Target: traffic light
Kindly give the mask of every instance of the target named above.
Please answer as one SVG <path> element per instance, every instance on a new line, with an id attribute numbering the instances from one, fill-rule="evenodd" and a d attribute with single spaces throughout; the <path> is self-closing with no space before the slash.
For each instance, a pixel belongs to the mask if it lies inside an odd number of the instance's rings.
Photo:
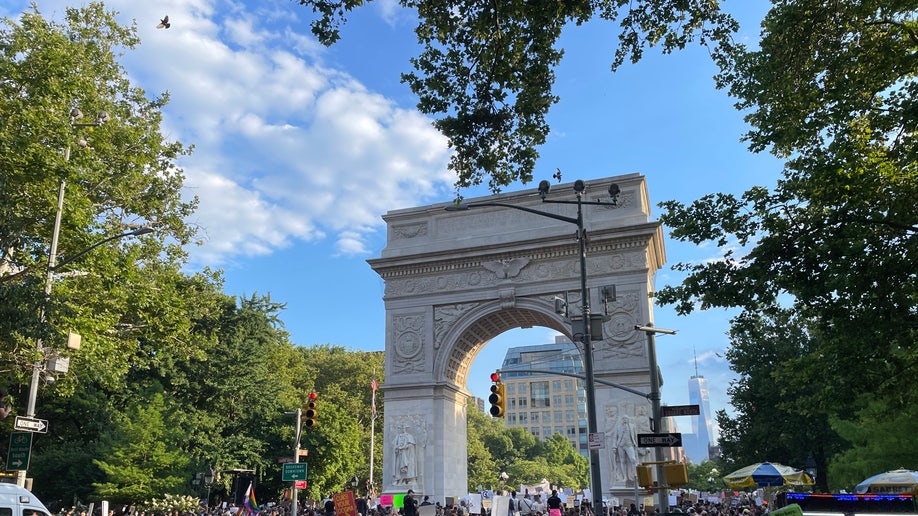
<path id="1" fill-rule="evenodd" d="M 317 407 L 317 395 L 315 391 L 313 391 L 309 394 L 303 415 L 303 426 L 308 429 L 311 429 L 317 427 L 317 418 L 318 414 Z"/>
<path id="2" fill-rule="evenodd" d="M 652 470 L 650 465 L 640 464 L 636 466 L 637 481 L 639 486 L 645 488 L 652 488 L 654 483 Z"/>
<path id="3" fill-rule="evenodd" d="M 667 486 L 682 486 L 688 484 L 688 477 L 686 463 L 671 463 L 664 465 L 664 474 Z"/>
<path id="4" fill-rule="evenodd" d="M 500 380 L 500 376 L 498 372 L 493 372 L 490 377 L 493 385 L 490 388 L 491 394 L 489 397 L 489 402 L 491 403 L 490 414 L 494 417 L 503 417 L 506 411 L 506 406 L 505 387 Z"/>

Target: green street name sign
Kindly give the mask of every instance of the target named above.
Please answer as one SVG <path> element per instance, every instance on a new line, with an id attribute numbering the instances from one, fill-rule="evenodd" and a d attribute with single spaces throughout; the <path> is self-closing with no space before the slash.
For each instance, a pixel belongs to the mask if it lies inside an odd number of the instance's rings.
<path id="1" fill-rule="evenodd" d="M 10 435 L 10 441 L 6 466 L 7 471 L 20 470 L 27 470 L 29 464 L 32 439 L 32 432 L 12 432 Z"/>
<path id="2" fill-rule="evenodd" d="M 307 463 L 286 463 L 282 465 L 282 481 L 290 481 L 305 480 L 307 473 Z"/>

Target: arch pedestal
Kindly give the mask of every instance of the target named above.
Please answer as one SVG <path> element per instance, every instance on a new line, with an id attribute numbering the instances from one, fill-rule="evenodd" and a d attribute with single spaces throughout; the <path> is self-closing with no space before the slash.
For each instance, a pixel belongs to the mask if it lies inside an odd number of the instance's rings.
<path id="1" fill-rule="evenodd" d="M 447 497 L 459 497 L 468 493 L 466 444 L 467 376 L 476 354 L 495 336 L 518 327 L 545 326 L 573 338 L 569 322 L 555 312 L 555 297 L 567 297 L 573 316 L 580 301 L 579 253 L 575 225 L 513 209 L 496 207 L 457 212 L 445 212 L 446 203 L 386 213 L 388 240 L 381 257 L 368 262 L 385 282 L 386 329 L 385 422 L 382 492 L 403 493 L 410 489 L 442 502 Z M 587 182 L 586 200 L 608 199 L 607 186 L 614 182 L 622 188 L 616 206 L 584 206 L 584 225 L 587 232 L 587 281 L 594 313 L 608 313 L 601 339 L 593 340 L 594 377 L 648 392 L 650 379 L 645 335 L 633 326 L 653 322 L 651 296 L 654 274 L 666 262 L 660 225 L 650 220 L 650 206 L 644 177 L 636 173 Z M 629 460 L 647 460 L 640 449 L 626 449 L 628 433 L 649 432 L 650 403 L 645 398 L 597 383 L 596 390 L 598 430 L 606 435 L 605 447 L 599 451 L 603 496 L 624 496 L 634 493 L 634 470 Z M 535 189 L 467 201 L 471 202 L 500 202 L 573 217 L 577 206 L 542 203 Z M 575 199 L 571 183 L 553 187 L 551 199 Z M 601 286 L 616 285 L 617 298 L 603 306 L 599 298 Z"/>

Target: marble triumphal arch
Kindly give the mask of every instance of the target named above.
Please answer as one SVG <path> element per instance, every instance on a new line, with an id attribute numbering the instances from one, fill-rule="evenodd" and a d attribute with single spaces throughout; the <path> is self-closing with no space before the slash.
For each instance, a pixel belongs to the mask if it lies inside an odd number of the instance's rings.
<path id="1" fill-rule="evenodd" d="M 543 326 L 573 337 L 569 322 L 555 311 L 555 298 L 566 296 L 572 308 L 580 305 L 579 249 L 574 224 L 505 207 L 483 207 L 465 211 L 445 211 L 447 203 L 393 211 L 384 215 L 389 236 L 381 257 L 368 261 L 385 282 L 386 332 L 385 385 L 385 436 L 382 493 L 401 493 L 409 489 L 437 500 L 467 494 L 466 412 L 468 371 L 476 355 L 493 337 L 513 328 Z M 633 326 L 653 322 L 651 298 L 654 275 L 665 261 L 661 226 L 650 219 L 650 205 L 645 178 L 639 173 L 588 181 L 584 200 L 608 199 L 608 185 L 616 182 L 620 188 L 616 206 L 583 206 L 587 237 L 587 274 L 593 313 L 608 313 L 601 338 L 594 341 L 594 376 L 647 393 L 650 381 L 645 333 L 636 331 Z M 650 403 L 646 398 L 597 383 L 596 388 L 598 430 L 605 433 L 605 447 L 599 450 L 604 496 L 634 493 L 634 461 L 651 460 L 632 444 L 633 433 L 649 432 Z M 575 218 L 576 205 L 543 204 L 536 189 L 473 199 L 466 202 L 499 202 Z M 553 185 L 549 199 L 576 200 L 572 184 Z M 618 297 L 602 306 L 599 291 L 614 284 Z"/>

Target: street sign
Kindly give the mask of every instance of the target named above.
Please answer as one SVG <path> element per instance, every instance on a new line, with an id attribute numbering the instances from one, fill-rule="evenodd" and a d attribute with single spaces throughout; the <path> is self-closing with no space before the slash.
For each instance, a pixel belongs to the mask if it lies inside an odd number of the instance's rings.
<path id="1" fill-rule="evenodd" d="M 661 407 L 663 417 L 688 416 L 695 416 L 700 415 L 700 406 L 696 404 L 694 405 L 688 405 L 666 406 Z"/>
<path id="2" fill-rule="evenodd" d="M 637 434 L 638 444 L 639 447 L 682 447 L 682 433 L 665 433 L 663 434 Z"/>
<path id="3" fill-rule="evenodd" d="M 284 464 L 289 463 L 293 463 L 293 457 L 280 457 L 282 458 L 278 458 L 278 463 Z"/>
<path id="4" fill-rule="evenodd" d="M 299 489 L 306 489 L 307 487 L 307 481 L 305 480 L 299 480 L 294 482 L 294 488 Z"/>
<path id="5" fill-rule="evenodd" d="M 307 472 L 307 463 L 286 463 L 282 465 L 282 481 L 290 481 L 305 480 Z"/>
<path id="6" fill-rule="evenodd" d="M 48 427 L 48 421 L 46 420 L 21 416 L 17 416 L 14 425 L 14 430 L 19 431 L 42 433 L 47 433 Z"/>
<path id="7" fill-rule="evenodd" d="M 32 432 L 11 432 L 6 468 L 8 471 L 19 470 L 27 470 L 29 465 L 32 436 Z"/>
<path id="8" fill-rule="evenodd" d="M 594 433 L 588 433 L 588 447 L 590 450 L 597 449 L 605 449 L 605 436 L 604 432 L 598 432 Z"/>

